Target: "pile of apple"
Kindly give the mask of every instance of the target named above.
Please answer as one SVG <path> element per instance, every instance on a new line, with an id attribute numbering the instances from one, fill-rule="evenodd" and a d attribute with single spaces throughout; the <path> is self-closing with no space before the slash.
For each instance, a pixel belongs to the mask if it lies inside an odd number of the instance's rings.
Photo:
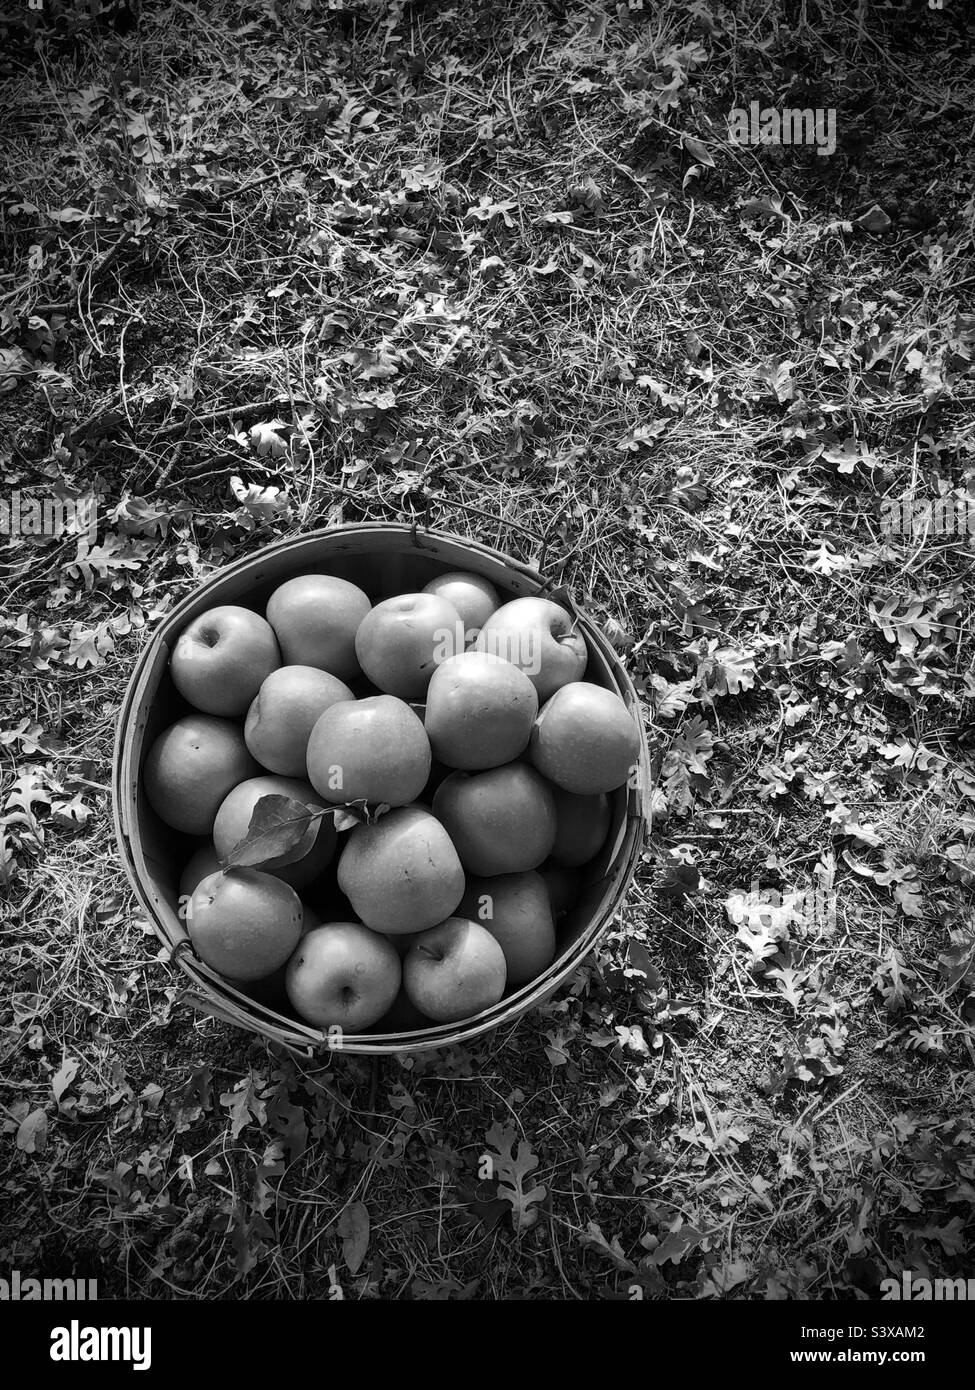
<path id="1" fill-rule="evenodd" d="M 188 623 L 170 653 L 171 682 L 192 709 L 155 739 L 144 762 L 143 786 L 151 807 L 168 827 L 204 840 L 185 864 L 180 883 L 181 915 L 198 956 L 233 985 L 322 1029 L 398 1032 L 471 1018 L 544 972 L 556 957 L 556 919 L 578 900 L 585 865 L 601 850 L 611 826 L 608 793 L 628 782 L 638 758 L 639 732 L 622 699 L 585 678 L 588 648 L 569 611 L 542 597 L 500 602 L 495 587 L 474 573 L 441 574 L 420 591 L 372 603 L 360 587 L 335 576 L 305 573 L 278 586 L 263 615 L 240 606 L 217 606 Z M 272 808 L 288 808 L 295 849 L 290 854 L 261 833 Z"/>

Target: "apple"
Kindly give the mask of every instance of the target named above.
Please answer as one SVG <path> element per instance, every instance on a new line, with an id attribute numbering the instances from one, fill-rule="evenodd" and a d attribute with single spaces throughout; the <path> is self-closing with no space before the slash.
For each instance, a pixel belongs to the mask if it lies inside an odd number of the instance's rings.
<path id="1" fill-rule="evenodd" d="M 419 932 L 445 919 L 454 911 L 464 891 L 464 873 L 454 846 L 440 821 L 421 807 L 413 806 L 389 810 L 374 823 L 353 827 L 338 862 L 337 876 L 339 887 L 348 897 L 356 914 L 372 929 L 390 934 Z"/>
<path id="2" fill-rule="evenodd" d="M 356 699 L 349 687 L 336 677 L 316 667 L 301 665 L 286 665 L 278 668 L 267 676 L 250 706 L 245 720 L 244 737 L 248 748 L 257 761 L 270 772 L 287 776 L 304 778 L 306 774 L 306 753 L 309 736 L 318 718 L 331 706 L 339 702 L 350 702 Z"/>
<path id="3" fill-rule="evenodd" d="M 297 779 L 266 775 L 251 778 L 235 787 L 222 802 L 213 825 L 213 842 L 218 855 L 223 861 L 248 831 L 252 815 L 259 800 L 268 795 L 287 796 L 312 808 L 324 809 L 322 801 L 307 782 Z M 299 860 L 278 866 L 262 863 L 261 868 L 295 888 L 305 887 L 324 872 L 332 858 L 336 845 L 336 836 L 332 816 L 327 816 L 319 824 L 319 829 L 312 847 Z"/>
<path id="4" fill-rule="evenodd" d="M 406 700 L 422 699 L 438 662 L 464 649 L 463 626 L 455 608 L 444 599 L 432 594 L 420 592 L 398 595 L 376 605 L 363 620 L 356 636 L 355 649 L 362 670 L 381 690 Z"/>
<path id="5" fill-rule="evenodd" d="M 496 939 L 481 924 L 453 916 L 415 937 L 403 962 L 403 984 L 409 1000 L 428 1018 L 438 1023 L 452 1022 L 471 1017 L 496 1004 L 505 992 L 506 970 L 504 952 Z"/>
<path id="6" fill-rule="evenodd" d="M 420 1030 L 430 1026 L 432 1021 L 413 1004 L 402 985 L 391 1007 L 374 1026 L 373 1031 L 377 1033 L 402 1033 Z M 412 937 L 397 938 L 404 942 L 408 948 Z"/>
<path id="7" fill-rule="evenodd" d="M 179 894 L 181 900 L 188 900 L 201 880 L 218 871 L 221 866 L 218 856 L 212 842 L 197 849 L 185 865 L 179 881 Z"/>
<path id="8" fill-rule="evenodd" d="M 539 871 L 546 885 L 555 919 L 559 919 L 575 906 L 580 900 L 583 884 L 583 876 L 579 870 L 554 863 L 550 860 L 543 865 Z"/>
<path id="9" fill-rule="evenodd" d="M 553 910 L 545 880 L 538 872 L 528 871 L 469 880 L 457 913 L 484 926 L 501 946 L 505 957 L 508 987 L 530 983 L 554 961 L 556 942 Z"/>
<path id="10" fill-rule="evenodd" d="M 464 869 L 476 875 L 491 875 L 524 871 L 538 867 L 550 853 L 557 833 L 554 793 L 540 775 L 524 762 L 516 761 L 500 767 L 472 773 L 456 771 L 443 781 L 433 796 L 432 811 L 444 826 L 456 849 Z"/>
<path id="11" fill-rule="evenodd" d="M 430 744 L 421 719 L 405 702 L 394 696 L 382 695 L 347 703 L 334 704 L 319 717 L 312 730 L 307 747 L 307 775 L 313 787 L 326 802 L 338 804 L 357 800 L 400 807 L 414 801 L 427 783 L 432 761 Z"/>
<path id="12" fill-rule="evenodd" d="M 585 796 L 563 790 L 557 787 L 554 792 L 556 808 L 556 838 L 551 854 L 552 859 L 565 867 L 578 867 L 592 859 L 602 847 L 608 835 L 611 821 L 611 811 L 608 797 L 603 793 Z"/>
<path id="13" fill-rule="evenodd" d="M 157 737 L 146 756 L 142 774 L 143 784 L 150 806 L 167 825 L 191 835 L 210 835 L 220 803 L 236 785 L 259 772 L 258 766 L 248 751 L 240 727 L 230 720 L 203 714 L 190 714 L 178 720 Z"/>
<path id="14" fill-rule="evenodd" d="M 278 1012 L 287 1012 L 289 1007 L 286 989 L 287 960 L 270 974 L 257 981 L 244 981 L 228 979 L 229 983 L 257 1002 Z M 303 914 L 300 940 L 312 929 L 322 924 L 317 914 L 302 901 Z"/>
<path id="15" fill-rule="evenodd" d="M 289 1000 L 296 1012 L 306 1021 L 322 1029 L 337 1026 L 350 1033 L 356 1033 L 373 1025 L 390 1009 L 400 989 L 402 974 L 400 959 L 388 939 L 359 923 L 331 922 L 315 928 L 303 937 L 287 966 L 285 985 Z"/>
<path id="16" fill-rule="evenodd" d="M 284 662 L 290 665 L 308 665 L 326 671 L 346 683 L 361 671 L 354 651 L 356 632 L 371 606 L 368 596 L 357 586 L 336 576 L 320 574 L 305 574 L 286 581 L 273 592 L 266 606 L 267 619 L 277 636 Z"/>
<path id="17" fill-rule="evenodd" d="M 273 628 L 258 614 L 237 605 L 217 606 L 192 620 L 178 637 L 170 659 L 170 674 L 177 691 L 194 707 L 210 715 L 231 716 L 244 714 L 267 675 L 280 665 L 280 653 Z"/>
<path id="18" fill-rule="evenodd" d="M 583 634 L 575 629 L 575 620 L 567 610 L 549 600 L 538 597 L 525 597 L 505 603 L 487 619 L 474 644 L 474 649 L 493 653 L 520 667 L 531 679 L 541 704 L 563 685 L 580 680 L 586 668 L 588 651 Z"/>
<path id="19" fill-rule="evenodd" d="M 438 575 L 424 586 L 423 592 L 433 594 L 446 600 L 456 609 L 465 630 L 465 642 L 472 641 L 492 613 L 499 607 L 499 596 L 495 587 L 487 580 L 472 572 L 454 571 Z"/>
<path id="20" fill-rule="evenodd" d="M 435 758 L 456 769 L 473 770 L 492 768 L 516 759 L 526 749 L 538 707 L 538 697 L 529 677 L 513 663 L 485 652 L 471 651 L 452 656 L 437 668 L 431 679 L 426 699 L 425 726 Z"/>
<path id="21" fill-rule="evenodd" d="M 625 784 L 637 764 L 640 746 L 638 728 L 625 703 L 616 693 L 589 682 L 575 681 L 560 688 L 541 708 L 533 726 L 528 753 L 529 760 L 542 774 L 564 790 L 584 795 L 609 792 Z"/>
<path id="22" fill-rule="evenodd" d="M 234 868 L 209 875 L 198 884 L 187 905 L 186 924 L 190 939 L 199 956 L 214 970 L 234 981 L 254 981 L 268 976 L 288 959 L 300 939 L 303 916 L 302 904 L 294 890 L 275 876 L 250 868 Z"/>

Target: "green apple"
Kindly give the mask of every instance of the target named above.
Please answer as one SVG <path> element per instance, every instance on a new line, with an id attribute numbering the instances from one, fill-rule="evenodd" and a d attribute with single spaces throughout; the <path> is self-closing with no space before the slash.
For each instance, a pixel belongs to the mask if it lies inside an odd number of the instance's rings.
<path id="1" fill-rule="evenodd" d="M 260 770 L 248 751 L 240 727 L 230 720 L 202 714 L 191 714 L 182 718 L 161 733 L 153 743 L 145 759 L 142 774 L 143 786 L 150 806 L 167 825 L 191 835 L 210 835 L 220 803 L 234 787 Z"/>
<path id="2" fill-rule="evenodd" d="M 555 788 L 556 809 L 556 838 L 551 854 L 552 859 L 565 867 L 579 867 L 594 858 L 605 842 L 610 829 L 611 811 L 608 797 L 603 793 L 585 796 Z"/>
<path id="3" fill-rule="evenodd" d="M 583 885 L 583 876 L 579 870 L 562 866 L 550 860 L 541 866 L 539 871 L 546 885 L 552 906 L 553 914 L 557 920 L 577 905 L 580 899 Z"/>
<path id="4" fill-rule="evenodd" d="M 426 700 L 425 727 L 435 758 L 454 769 L 475 770 L 496 767 L 517 758 L 526 749 L 538 708 L 538 698 L 529 676 L 508 661 L 485 652 L 469 651 L 453 656 L 440 665 L 431 678 Z"/>
<path id="5" fill-rule="evenodd" d="M 348 1033 L 358 1033 L 376 1023 L 391 1007 L 399 992 L 402 974 L 399 956 L 387 939 L 359 923 L 331 922 L 315 928 L 304 936 L 288 963 L 285 982 L 288 997 L 297 1014 L 306 1021 L 322 1029 L 339 1026 Z"/>
<path id="6" fill-rule="evenodd" d="M 326 671 L 345 683 L 359 675 L 360 668 L 355 653 L 355 638 L 359 626 L 371 607 L 369 598 L 358 586 L 335 576 L 320 574 L 307 574 L 294 577 L 278 587 L 267 602 L 266 616 L 277 636 L 284 662 L 290 665 L 307 665 Z"/>
<path id="7" fill-rule="evenodd" d="M 273 629 L 259 614 L 240 606 L 227 605 L 214 608 L 191 621 L 178 637 L 170 659 L 170 674 L 177 691 L 195 708 L 212 715 L 235 716 L 245 712 L 268 674 L 280 665 L 280 653 Z"/>
<path id="8" fill-rule="evenodd" d="M 495 654 L 520 667 L 531 678 L 541 704 L 563 685 L 580 680 L 586 669 L 588 654 L 585 638 L 575 627 L 575 621 L 568 611 L 552 601 L 538 597 L 525 597 L 505 603 L 488 618 L 474 644 L 474 649 Z"/>
<path id="9" fill-rule="evenodd" d="M 234 981 L 251 981 L 265 978 L 289 958 L 300 938 L 303 918 L 302 904 L 294 890 L 275 876 L 251 868 L 236 868 L 211 874 L 198 884 L 188 903 L 185 918 L 188 934 L 197 953 L 214 970 Z"/>
<path id="10" fill-rule="evenodd" d="M 637 766 L 640 744 L 638 728 L 625 703 L 616 693 L 589 682 L 576 681 L 562 687 L 542 706 L 533 726 L 528 753 L 529 760 L 546 777 L 564 790 L 582 795 L 592 795 L 611 791 L 625 784 Z"/>
<path id="11" fill-rule="evenodd" d="M 356 653 L 364 674 L 383 691 L 406 700 L 422 699 L 436 666 L 448 657 L 464 649 L 463 626 L 455 608 L 444 599 L 423 592 L 398 595 L 377 604 L 361 622 L 356 638 Z"/>
<path id="12" fill-rule="evenodd" d="M 487 580 L 472 572 L 454 571 L 439 575 L 424 586 L 423 592 L 430 593 L 447 600 L 456 610 L 464 627 L 466 643 L 473 640 L 491 614 L 499 607 L 499 596 L 495 587 Z"/>
<path id="13" fill-rule="evenodd" d="M 333 705 L 322 714 L 313 727 L 307 746 L 307 775 L 314 788 L 325 801 L 334 804 L 362 800 L 369 803 L 402 806 L 414 801 L 424 788 L 429 776 L 432 761 L 430 744 L 422 722 L 408 704 L 394 696 L 384 695 Z"/>
<path id="14" fill-rule="evenodd" d="M 438 1023 L 453 1022 L 469 1018 L 496 1004 L 503 996 L 506 983 L 505 957 L 500 945 L 486 928 L 475 922 L 457 917 L 449 918 L 414 938 L 403 964 L 403 984 L 409 1000 L 428 1018 Z"/>
<path id="15" fill-rule="evenodd" d="M 218 855 L 223 861 L 235 846 L 247 833 L 255 807 L 263 796 L 282 795 L 304 803 L 310 809 L 323 809 L 323 802 L 308 782 L 297 779 L 267 775 L 252 778 L 238 785 L 222 802 L 213 824 L 213 842 Z M 327 816 L 320 823 L 315 842 L 301 858 L 293 862 L 275 867 L 263 863 L 260 867 L 295 888 L 304 888 L 324 873 L 333 856 L 336 845 L 336 835 L 332 816 Z"/>
<path id="16" fill-rule="evenodd" d="M 270 772 L 287 776 L 304 778 L 306 774 L 306 754 L 309 736 L 318 718 L 330 707 L 339 702 L 352 702 L 355 698 L 349 687 L 326 671 L 311 666 L 290 665 L 280 667 L 267 676 L 247 713 L 244 729 L 245 743 L 255 759 Z"/>
<path id="17" fill-rule="evenodd" d="M 536 979 L 554 960 L 556 943 L 553 909 L 544 879 L 538 872 L 528 871 L 469 880 L 457 913 L 484 926 L 500 944 L 505 957 L 508 987 L 517 987 Z"/>
<path id="18" fill-rule="evenodd" d="M 432 810 L 451 838 L 465 870 L 479 876 L 518 872 L 536 868 L 550 854 L 557 830 L 553 789 L 527 763 L 516 761 L 500 767 L 473 773 L 456 771 L 443 781 L 433 796 Z"/>
<path id="19" fill-rule="evenodd" d="M 441 823 L 421 807 L 411 806 L 389 811 L 372 824 L 362 824 L 351 829 L 338 863 L 337 882 L 366 926 L 386 934 L 419 932 L 445 919 L 454 911 L 464 891 L 464 873 L 453 844 Z"/>

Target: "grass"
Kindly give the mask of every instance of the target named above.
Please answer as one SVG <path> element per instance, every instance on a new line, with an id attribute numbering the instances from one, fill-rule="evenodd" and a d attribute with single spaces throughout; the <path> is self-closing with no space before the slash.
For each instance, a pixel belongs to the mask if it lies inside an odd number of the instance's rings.
<path id="1" fill-rule="evenodd" d="M 974 516 L 972 242 L 970 23 L 962 7 L 802 4 L 555 4 L 144 5 L 134 25 L 125 7 L 48 4 L 5 25 L 0 356 L 6 494 L 98 494 L 98 535 L 12 536 L 0 550 L 3 596 L 0 848 L 3 888 L 0 1265 L 98 1278 L 100 1293 L 165 1298 L 549 1298 L 865 1298 L 890 1274 L 970 1274 L 973 1088 L 972 538 L 967 526 L 884 529 L 894 502 L 952 497 L 959 518 Z M 545 567 L 604 623 L 644 697 L 655 770 L 654 819 L 640 871 L 615 930 L 556 1000 L 478 1048 L 313 1068 L 180 1004 L 181 978 L 135 910 L 113 847 L 108 789 L 115 717 L 133 657 L 167 607 L 223 564 L 277 538 L 339 521 L 408 517 L 478 538 Z M 728 144 L 728 111 L 750 103 L 836 109 L 837 150 Z"/>

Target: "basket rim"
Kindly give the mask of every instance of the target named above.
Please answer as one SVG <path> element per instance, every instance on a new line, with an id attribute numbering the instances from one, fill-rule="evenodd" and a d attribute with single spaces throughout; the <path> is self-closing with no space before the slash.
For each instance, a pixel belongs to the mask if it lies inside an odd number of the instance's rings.
<path id="1" fill-rule="evenodd" d="M 616 880 L 609 896 L 578 936 L 541 975 L 481 1013 L 459 1023 L 437 1024 L 407 1033 L 333 1035 L 281 1014 L 238 991 L 197 957 L 186 939 L 173 942 L 143 881 L 132 840 L 138 829 L 127 798 L 133 756 L 132 721 L 160 650 L 209 587 L 238 576 L 264 558 L 315 547 L 324 539 L 373 534 L 409 538 L 419 550 L 427 549 L 417 537 L 446 542 L 480 554 L 534 584 L 540 597 L 554 587 L 543 573 L 482 542 L 449 531 L 403 522 L 354 522 L 312 530 L 277 540 L 208 574 L 168 612 L 137 655 L 119 709 L 113 750 L 112 797 L 115 838 L 130 885 L 159 940 L 191 982 L 181 998 L 199 1011 L 276 1042 L 305 1059 L 315 1060 L 334 1052 L 380 1055 L 423 1051 L 471 1041 L 517 1019 L 553 994 L 583 961 L 620 910 L 638 865 L 648 823 L 642 788 L 649 786 L 647 736 L 638 695 L 625 667 L 597 624 L 571 597 L 559 594 L 559 603 L 569 608 L 600 656 L 618 691 L 633 715 L 639 731 L 639 773 L 636 786 L 628 786 L 625 811 L 614 854 L 604 876 L 589 887 Z"/>

